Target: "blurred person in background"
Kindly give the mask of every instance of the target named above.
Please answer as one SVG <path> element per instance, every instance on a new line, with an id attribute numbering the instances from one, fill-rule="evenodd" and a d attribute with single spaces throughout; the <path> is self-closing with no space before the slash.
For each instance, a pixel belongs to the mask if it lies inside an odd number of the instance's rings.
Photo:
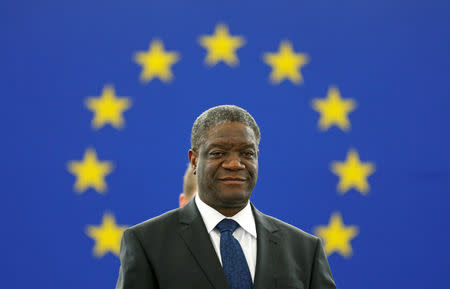
<path id="1" fill-rule="evenodd" d="M 185 172 L 183 179 L 183 191 L 179 196 L 179 207 L 182 207 L 188 203 L 196 194 L 198 189 L 197 186 L 197 182 L 193 169 L 192 165 L 189 163 Z"/>

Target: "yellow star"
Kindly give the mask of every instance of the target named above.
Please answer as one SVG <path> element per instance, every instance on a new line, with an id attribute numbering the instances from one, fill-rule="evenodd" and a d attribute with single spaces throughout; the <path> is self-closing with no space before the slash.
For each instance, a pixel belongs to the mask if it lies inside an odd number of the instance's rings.
<path id="1" fill-rule="evenodd" d="M 175 52 L 169 52 L 164 50 L 164 46 L 162 42 L 158 40 L 153 40 L 150 45 L 148 52 L 139 52 L 135 53 L 134 60 L 142 66 L 142 71 L 140 77 L 141 81 L 146 82 L 150 82 L 153 78 L 157 77 L 164 82 L 168 82 L 172 80 L 173 76 L 171 70 L 171 66 L 176 63 L 179 59 L 179 54 Z"/>
<path id="2" fill-rule="evenodd" d="M 332 172 L 340 177 L 340 180 L 337 187 L 339 193 L 343 194 L 353 187 L 354 188 L 364 195 L 369 191 L 369 185 L 367 181 L 368 176 L 372 174 L 375 170 L 375 166 L 369 162 L 364 163 L 360 161 L 359 156 L 356 150 L 350 150 L 347 155 L 347 159 L 343 162 L 332 162 L 331 167 Z"/>
<path id="3" fill-rule="evenodd" d="M 103 89 L 102 94 L 100 98 L 96 98 L 92 97 L 87 99 L 86 104 L 87 108 L 95 113 L 95 115 L 92 121 L 92 125 L 95 129 L 99 129 L 108 123 L 114 127 L 118 129 L 123 128 L 124 120 L 121 114 L 131 106 L 131 101 L 127 98 L 116 98 L 115 93 L 113 86 L 105 86 Z"/>
<path id="4" fill-rule="evenodd" d="M 89 225 L 86 230 L 86 234 L 95 241 L 95 245 L 93 249 L 94 256 L 100 257 L 104 256 L 107 252 L 111 252 L 117 256 L 119 256 L 120 248 L 120 244 L 123 232 L 128 226 L 118 226 L 113 215 L 106 213 L 103 217 L 102 224 L 98 226 Z"/>
<path id="5" fill-rule="evenodd" d="M 358 231 L 359 231 L 357 226 L 344 226 L 341 215 L 338 213 L 333 213 L 330 219 L 328 226 L 318 226 L 315 230 L 315 234 L 323 240 L 324 244 L 324 249 L 327 255 L 331 255 L 334 251 L 340 254 L 345 257 L 350 257 L 352 253 L 352 248 L 350 242 L 354 237 L 358 235 Z"/>
<path id="6" fill-rule="evenodd" d="M 334 87 L 330 87 L 328 91 L 327 97 L 324 99 L 314 99 L 312 105 L 314 110 L 318 111 L 320 113 L 319 126 L 321 130 L 326 130 L 332 125 L 336 125 L 343 130 L 347 132 L 350 127 L 350 123 L 348 118 L 348 114 L 354 110 L 357 104 L 351 99 L 341 99 L 340 93 L 338 89 Z"/>
<path id="7" fill-rule="evenodd" d="M 106 192 L 107 186 L 104 179 L 106 175 L 112 172 L 113 168 L 112 163 L 107 161 L 101 162 L 98 161 L 96 153 L 94 149 L 87 149 L 85 153 L 84 157 L 82 161 L 70 161 L 68 165 L 68 171 L 75 175 L 77 179 L 74 185 L 75 192 L 81 193 L 90 187 L 94 188 L 97 192 L 102 193 Z"/>
<path id="8" fill-rule="evenodd" d="M 277 84 L 286 78 L 290 80 L 295 84 L 299 84 L 303 82 L 303 79 L 301 74 L 300 69 L 309 62 L 308 54 L 299 53 L 295 53 L 290 42 L 288 41 L 283 41 L 280 45 L 278 53 L 265 53 L 263 56 L 264 62 L 272 67 L 272 71 L 270 75 L 270 79 L 273 83 Z"/>
<path id="9" fill-rule="evenodd" d="M 231 66 L 238 65 L 239 61 L 236 55 L 236 50 L 243 46 L 245 42 L 244 38 L 239 36 L 230 36 L 227 26 L 223 24 L 220 24 L 216 26 L 214 34 L 211 36 L 202 36 L 199 41 L 201 46 L 203 46 L 207 51 L 207 55 L 205 59 L 206 63 L 212 66 L 216 64 L 220 61 L 224 61 L 226 63 Z"/>

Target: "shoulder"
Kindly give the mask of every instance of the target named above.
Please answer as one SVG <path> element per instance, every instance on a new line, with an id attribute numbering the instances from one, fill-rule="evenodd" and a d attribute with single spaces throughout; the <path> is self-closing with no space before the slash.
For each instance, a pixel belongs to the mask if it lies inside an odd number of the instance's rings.
<path id="1" fill-rule="evenodd" d="M 270 221 L 276 227 L 283 233 L 289 235 L 295 236 L 299 238 L 303 238 L 307 240 L 313 241 L 317 241 L 318 237 L 306 232 L 301 229 L 283 221 L 271 216 L 263 214 L 263 217 Z"/>
<path id="2" fill-rule="evenodd" d="M 179 230 L 182 229 L 185 224 L 191 222 L 199 217 L 199 213 L 194 201 L 190 201 L 188 204 L 181 208 L 174 209 L 160 215 L 128 228 L 127 230 L 136 234 L 138 238 L 148 240 L 161 240 L 165 238 L 169 238 L 174 237 L 174 234 L 178 234 Z"/>
<path id="3" fill-rule="evenodd" d="M 319 238 L 306 232 L 301 229 L 271 216 L 261 214 L 258 219 L 266 223 L 265 227 L 271 231 L 272 240 L 280 246 L 282 254 L 287 261 L 293 258 L 297 260 L 302 260 L 301 262 L 304 266 L 308 266 L 313 263 L 317 251 L 320 246 L 321 242 Z M 266 225 L 270 223 L 270 227 Z"/>
<path id="4" fill-rule="evenodd" d="M 131 231 L 139 237 L 141 238 L 148 239 L 147 237 L 154 235 L 155 236 L 160 236 L 166 232 L 173 231 L 178 222 L 179 209 L 175 209 L 170 211 L 169 211 L 160 215 L 147 220 L 137 224 L 126 229 L 126 231 Z"/>
<path id="5" fill-rule="evenodd" d="M 255 220 L 258 226 L 264 227 L 269 230 L 284 247 L 288 250 L 292 250 L 293 253 L 299 250 L 302 251 L 314 252 L 320 244 L 320 239 L 312 234 L 306 232 L 301 229 L 271 216 L 267 215 L 255 210 Z"/>

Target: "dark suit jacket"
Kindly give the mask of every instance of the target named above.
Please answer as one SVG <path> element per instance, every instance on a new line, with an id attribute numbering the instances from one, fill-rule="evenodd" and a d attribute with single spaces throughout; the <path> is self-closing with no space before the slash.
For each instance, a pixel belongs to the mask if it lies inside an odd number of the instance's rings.
<path id="1" fill-rule="evenodd" d="M 176 209 L 127 229 L 123 235 L 120 254 L 121 265 L 116 289 L 181 289 L 185 288 L 200 289 L 229 289 L 226 278 L 194 200 L 182 208 Z M 319 239 L 275 218 L 262 214 L 252 205 L 252 209 L 255 219 L 257 234 L 257 261 L 254 282 L 254 289 L 286 288 L 317 289 L 329 289 L 336 288 L 329 268 L 328 263 Z"/>

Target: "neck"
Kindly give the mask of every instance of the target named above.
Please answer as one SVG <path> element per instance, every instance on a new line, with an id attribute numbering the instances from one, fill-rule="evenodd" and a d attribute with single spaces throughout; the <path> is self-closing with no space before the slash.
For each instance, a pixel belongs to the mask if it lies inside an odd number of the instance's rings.
<path id="1" fill-rule="evenodd" d="M 203 194 L 198 194 L 198 196 L 201 200 L 201 201 L 214 209 L 223 215 L 227 217 L 231 217 L 235 215 L 243 209 L 245 208 L 249 200 L 248 200 L 242 204 L 237 204 L 234 206 L 221 206 L 208 201 L 201 195 Z"/>
<path id="2" fill-rule="evenodd" d="M 223 215 L 227 217 L 231 217 L 235 215 L 242 210 L 245 206 L 238 208 L 213 208 Z"/>

